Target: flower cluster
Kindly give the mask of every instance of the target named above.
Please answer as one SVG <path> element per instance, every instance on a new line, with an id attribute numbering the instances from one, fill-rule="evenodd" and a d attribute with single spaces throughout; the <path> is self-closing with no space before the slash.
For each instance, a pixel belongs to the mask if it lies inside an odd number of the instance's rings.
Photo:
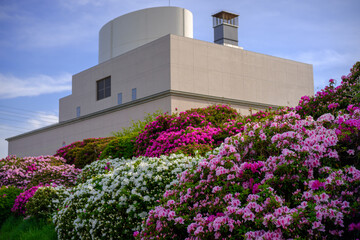
<path id="1" fill-rule="evenodd" d="M 180 113 L 178 116 L 174 115 L 162 115 L 157 117 L 156 120 L 148 124 L 136 139 L 135 147 L 137 155 L 152 156 L 158 156 L 185 150 L 194 150 L 194 152 L 186 152 L 192 154 L 197 150 L 207 149 L 207 150 L 219 145 L 221 143 L 215 139 L 222 133 L 221 126 L 228 121 L 233 121 L 238 115 L 235 109 L 233 109 L 225 105 L 215 105 L 204 108 L 193 109 Z M 192 144 L 195 148 L 189 148 Z"/>
<path id="2" fill-rule="evenodd" d="M 65 164 L 65 160 L 59 157 L 48 156 L 30 157 L 18 158 L 14 156 L 9 156 L 0 160 L 0 186 L 14 186 L 25 189 L 42 184 L 48 184 L 52 183 L 59 185 L 74 186 L 76 181 L 76 177 L 81 171 L 81 169 L 76 169 L 73 165 Z"/>
<path id="3" fill-rule="evenodd" d="M 200 160 L 200 156 L 192 157 L 188 157 L 182 154 L 172 154 L 169 156 L 163 156 L 156 158 L 141 157 L 130 159 L 108 159 L 97 161 L 86 167 L 82 175 L 79 179 L 83 182 L 71 190 L 73 192 L 64 201 L 61 208 L 53 217 L 59 239 L 128 239 L 132 238 L 133 231 L 140 230 L 141 221 L 146 217 L 149 210 L 169 187 L 176 182 L 176 176 L 185 170 L 193 168 Z"/>
<path id="4" fill-rule="evenodd" d="M 337 132 L 340 119 L 356 122 L 359 118 L 358 114 L 334 116 L 330 114 L 323 115 L 316 121 L 310 117 L 303 119 L 294 111 L 287 111 L 287 113 L 258 121 L 245 124 L 243 132 L 226 139 L 217 155 L 211 155 L 199 163 L 196 169 L 184 171 L 179 178 L 179 182 L 175 188 L 167 191 L 160 200 L 161 204 L 150 211 L 141 231 L 134 234 L 137 239 L 165 239 L 169 238 L 182 239 L 238 239 L 311 238 L 318 238 L 325 235 L 336 237 L 352 236 L 347 227 L 358 217 L 359 209 L 360 172 L 356 167 L 343 164 L 341 169 L 337 168 L 342 160 L 335 149 L 339 140 Z"/>
<path id="5" fill-rule="evenodd" d="M 342 76 L 341 82 L 337 87 L 335 84 L 335 79 L 330 79 L 328 84 L 330 85 L 319 91 L 312 97 L 307 96 L 303 96 L 299 102 L 299 104 L 296 108 L 297 112 L 303 117 L 310 115 L 316 119 L 320 116 L 326 113 L 331 113 L 335 115 L 339 112 L 346 112 L 348 106 L 353 105 L 359 107 L 360 97 L 360 62 L 357 62 L 352 68 L 347 76 Z"/>
<path id="6" fill-rule="evenodd" d="M 25 216 L 26 214 L 26 205 L 31 197 L 33 196 L 39 187 L 40 186 L 34 186 L 27 190 L 22 193 L 19 194 L 15 200 L 15 202 L 11 210 L 12 212 Z"/>

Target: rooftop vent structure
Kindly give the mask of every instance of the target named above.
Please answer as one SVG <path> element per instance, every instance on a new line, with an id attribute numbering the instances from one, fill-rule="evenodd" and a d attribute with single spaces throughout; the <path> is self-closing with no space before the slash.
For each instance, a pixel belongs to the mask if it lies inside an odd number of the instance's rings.
<path id="1" fill-rule="evenodd" d="M 189 10 L 177 7 L 157 7 L 153 8 L 148 8 L 126 14 L 111 20 L 102 27 L 99 33 L 99 64 L 127 52 L 138 47 L 142 46 L 168 34 L 172 34 L 186 37 L 193 38 L 193 15 Z"/>
<path id="2" fill-rule="evenodd" d="M 238 17 L 239 15 L 231 13 L 224 11 L 222 11 L 212 15 L 213 19 L 214 37 L 214 43 L 225 45 L 229 45 L 238 46 Z"/>

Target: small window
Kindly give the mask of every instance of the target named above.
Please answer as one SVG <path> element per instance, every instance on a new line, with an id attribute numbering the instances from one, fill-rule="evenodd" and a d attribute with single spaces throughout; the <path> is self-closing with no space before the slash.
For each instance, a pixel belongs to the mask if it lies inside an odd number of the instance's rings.
<path id="1" fill-rule="evenodd" d="M 79 117 L 80 117 L 80 107 L 79 105 L 76 109 L 76 116 Z"/>
<path id="2" fill-rule="evenodd" d="M 118 93 L 118 105 L 122 104 L 122 93 Z"/>
<path id="3" fill-rule="evenodd" d="M 111 78 L 110 76 L 101 80 L 97 81 L 97 100 L 100 100 L 111 96 Z"/>
<path id="4" fill-rule="evenodd" d="M 137 93 L 136 88 L 133 88 L 132 91 L 132 100 L 136 100 L 137 96 Z"/>

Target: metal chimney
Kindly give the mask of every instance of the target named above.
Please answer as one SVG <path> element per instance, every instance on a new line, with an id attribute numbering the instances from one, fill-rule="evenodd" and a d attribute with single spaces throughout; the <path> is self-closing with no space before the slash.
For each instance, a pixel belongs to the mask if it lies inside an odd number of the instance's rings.
<path id="1" fill-rule="evenodd" d="M 239 15 L 231 13 L 224 11 L 222 11 L 213 15 L 212 14 L 213 19 L 214 37 L 214 43 L 225 45 L 231 45 L 238 46 L 238 17 Z"/>

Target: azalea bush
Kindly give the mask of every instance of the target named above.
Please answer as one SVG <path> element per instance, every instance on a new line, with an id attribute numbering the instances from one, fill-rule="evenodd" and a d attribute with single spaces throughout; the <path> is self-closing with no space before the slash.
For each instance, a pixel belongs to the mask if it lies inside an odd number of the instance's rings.
<path id="1" fill-rule="evenodd" d="M 358 122 L 360 118 L 360 110 L 355 110 L 351 115 L 340 115 L 336 118 L 330 114 L 322 115 L 316 122 L 310 117 L 303 119 L 294 111 L 262 121 L 247 123 L 241 133 L 226 139 L 218 155 L 212 155 L 199 163 L 196 169 L 183 172 L 176 187 L 166 192 L 160 201 L 160 205 L 151 210 L 143 226 L 143 230 L 134 234 L 138 239 L 244 239 L 304 238 L 308 239 L 319 238 L 325 235 L 331 238 L 351 237 L 353 233 L 348 230 L 350 226 L 354 229 L 359 220 L 359 199 L 360 175 L 359 166 L 350 166 L 340 158 L 335 148 L 339 141 L 337 132 L 342 130 L 339 124 Z M 347 155 L 359 154 L 355 150 Z"/>
<path id="2" fill-rule="evenodd" d="M 23 189 L 27 189 L 40 184 L 48 184 L 52 183 L 59 185 L 74 186 L 76 181 L 76 176 L 82 171 L 73 166 L 65 163 L 65 160 L 60 157 L 49 156 L 29 157 L 20 158 L 15 156 L 9 156 L 0 160 L 0 187 L 5 186 L 14 186 Z"/>
<path id="3" fill-rule="evenodd" d="M 303 96 L 300 101 L 298 106 L 296 108 L 297 112 L 303 117 L 307 115 L 311 115 L 316 119 L 320 116 L 326 113 L 331 113 L 335 115 L 340 111 L 346 113 L 349 106 L 359 106 L 360 100 L 360 62 L 358 62 L 350 69 L 350 73 L 346 76 L 342 76 L 340 85 L 336 86 L 336 82 L 333 78 L 329 80 L 329 84 L 330 85 L 319 91 L 312 97 L 307 96 Z"/>
<path id="4" fill-rule="evenodd" d="M 19 194 L 15 200 L 13 207 L 12 206 L 11 211 L 17 214 L 17 215 L 21 215 L 25 216 L 26 214 L 27 208 L 26 210 L 26 205 L 31 197 L 32 197 L 40 186 L 35 186 Z"/>
<path id="5" fill-rule="evenodd" d="M 157 117 L 156 120 L 148 124 L 136 139 L 135 147 L 136 149 L 136 155 L 153 156 L 159 156 L 164 154 L 168 154 L 180 151 L 186 146 L 188 151 L 185 153 L 194 154 L 196 150 L 207 149 L 212 149 L 220 144 L 222 139 L 215 136 L 220 134 L 221 132 L 220 126 L 226 122 L 236 119 L 238 115 L 236 110 L 226 105 L 214 105 L 206 108 L 201 108 L 193 109 L 180 113 L 178 116 L 165 114 Z M 189 151 L 190 149 L 195 151 Z"/>
<path id="6" fill-rule="evenodd" d="M 131 158 L 135 155 L 134 152 L 135 148 L 134 146 L 136 138 L 138 134 L 139 133 L 131 133 L 131 134 L 124 136 L 117 137 L 109 142 L 103 151 L 100 157 L 100 159 L 117 158 Z"/>
<path id="7" fill-rule="evenodd" d="M 182 154 L 167 156 L 162 156 L 159 158 L 155 158 L 142 157 L 130 159 L 123 159 L 101 160 L 93 163 L 85 168 L 83 176 L 78 179 L 83 179 L 84 182 L 75 187 L 69 197 L 65 199 L 60 209 L 53 217 L 59 239 L 132 239 L 133 231 L 140 230 L 141 221 L 146 217 L 149 210 L 169 187 L 176 182 L 176 176 L 183 171 L 193 167 L 199 161 L 200 157 L 189 157 Z M 94 176 L 95 171 L 99 174 Z"/>
<path id="8" fill-rule="evenodd" d="M 102 152 L 110 141 L 114 139 L 114 137 L 108 137 L 106 138 L 94 138 L 84 139 L 83 141 L 79 141 L 72 143 L 57 150 L 56 154 L 53 156 L 58 156 L 64 158 L 68 164 L 74 164 L 78 168 L 82 168 L 86 165 L 100 158 Z"/>
<path id="9" fill-rule="evenodd" d="M 11 209 L 13 206 L 16 198 L 22 191 L 21 189 L 11 186 L 4 186 L 0 188 L 0 225 L 9 217 L 11 213 Z"/>
<path id="10" fill-rule="evenodd" d="M 26 204 L 26 214 L 39 219 L 49 219 L 58 210 L 65 198 L 69 196 L 71 190 L 66 188 L 63 186 L 40 186 L 36 191 L 33 196 L 29 198 Z"/>
<path id="11" fill-rule="evenodd" d="M 77 180 L 77 184 L 84 183 L 88 180 L 99 175 L 105 174 L 111 172 L 115 169 L 119 167 L 121 167 L 129 160 L 123 159 L 124 158 L 120 159 L 114 158 L 116 159 L 104 159 L 96 161 L 91 164 L 88 165 L 83 168 L 81 173 L 78 176 Z"/>

